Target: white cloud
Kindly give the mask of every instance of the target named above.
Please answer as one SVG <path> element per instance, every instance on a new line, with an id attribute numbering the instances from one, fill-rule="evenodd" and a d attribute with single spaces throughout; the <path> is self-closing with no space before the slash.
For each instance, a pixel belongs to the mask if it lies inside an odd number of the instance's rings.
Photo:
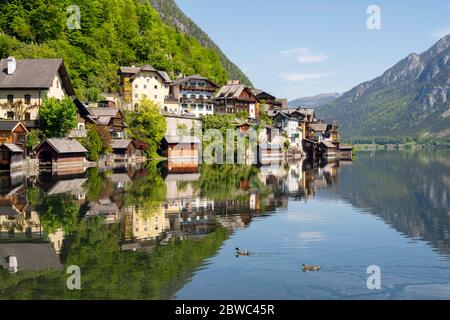
<path id="1" fill-rule="evenodd" d="M 334 75 L 330 73 L 291 73 L 289 74 L 284 74 L 280 76 L 282 78 L 289 81 L 296 82 L 311 80 L 315 80 L 327 77 Z"/>
<path id="2" fill-rule="evenodd" d="M 328 59 L 328 55 L 318 52 L 314 52 L 308 48 L 295 48 L 297 49 L 286 50 L 280 51 L 281 56 L 286 59 L 288 59 L 295 58 L 299 63 L 304 64 L 316 63 L 324 61 Z"/>
<path id="3" fill-rule="evenodd" d="M 438 40 L 449 34 L 450 34 L 450 26 L 447 27 L 435 30 L 434 32 L 430 34 L 431 37 L 437 40 Z"/>

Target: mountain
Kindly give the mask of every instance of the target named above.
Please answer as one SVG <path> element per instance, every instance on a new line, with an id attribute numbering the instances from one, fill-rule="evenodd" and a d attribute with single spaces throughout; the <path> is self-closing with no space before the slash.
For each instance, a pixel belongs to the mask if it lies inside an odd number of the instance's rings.
<path id="1" fill-rule="evenodd" d="M 228 58 L 208 35 L 194 22 L 181 11 L 174 0 L 149 0 L 153 6 L 160 14 L 163 20 L 167 23 L 175 27 L 179 31 L 193 37 L 199 41 L 204 47 L 212 49 L 218 53 L 224 67 L 227 70 L 229 79 L 234 79 L 241 80 L 242 83 L 252 86 L 252 84 L 248 77 L 233 63 Z"/>
<path id="2" fill-rule="evenodd" d="M 320 94 L 315 96 L 299 98 L 289 102 L 289 106 L 291 107 L 295 107 L 302 106 L 313 108 L 320 107 L 331 103 L 341 96 L 343 95 L 339 93 L 326 93 L 324 94 Z"/>
<path id="3" fill-rule="evenodd" d="M 365 137 L 448 137 L 450 133 L 450 35 L 446 35 L 428 50 L 420 55 L 413 53 L 388 70 L 381 76 L 373 80 L 360 84 L 331 103 L 318 109 L 318 116 L 329 120 L 334 119 L 339 120 L 343 136 L 348 138 Z"/>
<path id="4" fill-rule="evenodd" d="M 135 65 L 150 64 L 158 69 L 166 71 L 173 77 L 181 74 L 200 74 L 211 79 L 219 85 L 225 84 L 229 77 L 235 77 L 238 71 L 234 70 L 231 63 L 226 63 L 224 56 L 217 47 L 204 45 L 192 35 L 182 32 L 167 22 L 167 12 L 163 10 L 161 15 L 148 0 L 98 0 L 94 1 L 76 0 L 15 0 L 13 1 L 0 1 L 0 57 L 4 58 L 12 54 L 17 58 L 50 58 L 63 57 L 78 98 L 82 99 L 97 100 L 103 92 L 117 93 L 117 72 L 120 65 Z M 80 29 L 69 28 L 67 23 L 74 19 L 76 11 L 66 12 L 71 5 L 80 6 Z M 201 29 L 195 29 L 197 34 L 202 34 Z M 177 9 L 176 13 L 181 17 L 182 13 Z M 164 0 L 167 5 L 171 2 Z"/>

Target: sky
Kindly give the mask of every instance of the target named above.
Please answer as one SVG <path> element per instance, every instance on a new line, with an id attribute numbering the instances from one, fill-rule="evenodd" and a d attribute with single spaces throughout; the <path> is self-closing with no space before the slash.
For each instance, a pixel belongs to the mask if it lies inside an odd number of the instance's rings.
<path id="1" fill-rule="evenodd" d="M 411 53 L 420 53 L 428 49 L 443 36 L 450 33 L 450 0 L 395 0 L 339 0 L 184 0 L 176 0 L 179 7 L 209 35 L 232 61 L 237 64 L 252 81 L 255 86 L 281 98 L 293 99 L 323 93 L 347 91 L 359 84 L 377 77 Z M 379 15 L 372 9 L 373 4 L 379 8 Z M 371 29 L 367 28 L 369 19 Z"/>

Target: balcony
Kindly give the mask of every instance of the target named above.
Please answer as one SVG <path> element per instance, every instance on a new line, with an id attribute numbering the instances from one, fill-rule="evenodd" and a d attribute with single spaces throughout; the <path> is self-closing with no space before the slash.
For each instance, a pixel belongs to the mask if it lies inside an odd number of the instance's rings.
<path id="1" fill-rule="evenodd" d="M 197 98 L 193 98 L 181 97 L 180 99 L 180 103 L 187 104 L 213 104 L 214 102 L 214 100 L 213 99 Z"/>
<path id="2" fill-rule="evenodd" d="M 177 99 L 173 96 L 169 95 L 171 96 L 166 96 L 164 102 L 167 104 L 178 104 L 178 99 Z"/>

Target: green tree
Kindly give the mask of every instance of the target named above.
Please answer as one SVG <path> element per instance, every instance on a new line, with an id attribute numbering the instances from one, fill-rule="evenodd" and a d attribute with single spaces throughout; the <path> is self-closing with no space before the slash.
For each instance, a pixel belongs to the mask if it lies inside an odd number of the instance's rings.
<path id="1" fill-rule="evenodd" d="M 77 110 L 75 105 L 71 99 L 67 97 L 60 101 L 54 98 L 48 98 L 47 96 L 39 110 L 39 117 L 43 134 L 45 138 L 60 138 L 65 136 L 77 125 Z"/>
<path id="2" fill-rule="evenodd" d="M 139 140 L 145 142 L 149 147 L 146 152 L 149 157 L 157 157 L 157 151 L 164 136 L 167 128 L 166 119 L 160 114 L 160 107 L 148 99 L 141 99 L 135 113 L 131 112 L 127 113 L 127 122 L 130 127 L 128 130 L 130 137 L 135 140 Z"/>
<path id="3" fill-rule="evenodd" d="M 32 130 L 28 132 L 26 138 L 27 142 L 26 143 L 26 147 L 30 149 L 34 149 L 40 142 L 40 140 L 41 132 L 38 130 Z"/>
<path id="4" fill-rule="evenodd" d="M 99 157 L 103 150 L 104 146 L 101 138 L 97 131 L 95 126 L 89 126 L 89 127 L 87 131 L 87 137 L 80 140 L 80 142 L 88 151 L 88 155 L 87 153 L 88 160 L 93 161 L 98 161 Z"/>

